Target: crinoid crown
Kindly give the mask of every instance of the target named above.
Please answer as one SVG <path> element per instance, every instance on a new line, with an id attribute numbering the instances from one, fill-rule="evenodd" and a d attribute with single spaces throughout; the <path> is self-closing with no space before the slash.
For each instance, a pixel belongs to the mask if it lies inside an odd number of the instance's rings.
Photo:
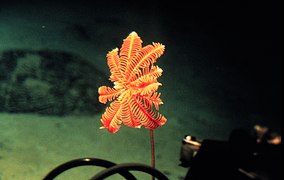
<path id="1" fill-rule="evenodd" d="M 159 43 L 155 43 L 142 47 L 142 41 L 136 32 L 132 32 L 123 42 L 121 49 L 116 48 L 107 53 L 107 62 L 111 74 L 109 80 L 114 83 L 114 87 L 101 86 L 98 90 L 99 96 L 99 101 L 104 104 L 110 101 L 110 106 L 106 108 L 106 110 L 102 116 L 101 121 L 103 125 L 101 128 L 107 128 L 110 132 L 114 133 L 118 131 L 121 124 L 135 128 L 139 128 L 142 126 L 151 130 L 155 129 L 165 124 L 166 118 L 158 112 L 160 104 L 164 104 L 160 98 L 161 93 L 157 93 L 158 87 L 163 85 L 156 80 L 162 75 L 162 69 L 153 63 L 162 55 L 165 49 L 165 46 Z"/>

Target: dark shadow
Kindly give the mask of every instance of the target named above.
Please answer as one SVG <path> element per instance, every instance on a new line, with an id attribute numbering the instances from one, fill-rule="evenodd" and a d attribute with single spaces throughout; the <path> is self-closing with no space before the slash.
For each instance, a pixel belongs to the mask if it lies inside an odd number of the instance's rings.
<path id="1" fill-rule="evenodd" d="M 83 113 L 92 114 L 100 112 L 103 108 L 102 104 L 98 100 L 98 95 L 97 91 L 99 87 L 104 84 L 108 84 L 108 78 L 99 70 L 86 60 L 68 52 L 51 50 L 38 50 L 16 49 L 6 50 L 0 54 L 0 112 L 27 113 L 38 113 L 48 115 L 64 115 L 72 113 Z"/>

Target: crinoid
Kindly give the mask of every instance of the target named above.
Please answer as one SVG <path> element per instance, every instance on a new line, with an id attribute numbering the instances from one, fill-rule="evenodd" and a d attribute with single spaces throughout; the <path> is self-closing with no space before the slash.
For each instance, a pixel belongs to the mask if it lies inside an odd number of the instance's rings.
<path id="1" fill-rule="evenodd" d="M 156 80 L 162 75 L 162 69 L 153 63 L 162 55 L 165 49 L 165 46 L 159 43 L 155 43 L 142 47 L 142 41 L 136 32 L 132 32 L 123 42 L 121 49 L 116 48 L 107 53 L 107 62 L 111 74 L 109 80 L 114 83 L 114 87 L 101 86 L 98 90 L 99 96 L 99 101 L 104 104 L 108 101 L 110 101 L 110 105 L 102 116 L 101 121 L 103 125 L 101 128 L 107 128 L 110 132 L 114 133 L 118 131 L 121 124 L 131 127 L 136 128 L 144 127 L 150 129 L 150 133 L 152 149 L 152 166 L 155 167 L 154 154 L 154 141 L 153 130 L 165 124 L 167 120 L 165 117 L 158 112 L 160 104 L 164 104 L 160 98 L 161 93 L 157 93 L 158 87 L 163 85 Z"/>

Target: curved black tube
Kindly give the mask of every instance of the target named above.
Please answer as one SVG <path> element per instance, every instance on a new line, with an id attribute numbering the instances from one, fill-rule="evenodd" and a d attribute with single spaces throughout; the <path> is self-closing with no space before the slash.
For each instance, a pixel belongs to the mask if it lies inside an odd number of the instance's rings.
<path id="1" fill-rule="evenodd" d="M 149 166 L 143 164 L 133 163 L 122 163 L 124 164 L 119 164 L 108 168 L 104 170 L 103 170 L 91 178 L 90 180 L 102 180 L 114 174 L 123 172 L 124 171 L 131 171 L 131 170 L 144 172 L 151 175 L 160 180 L 168 180 L 168 178 L 162 173 L 156 169 L 153 168 Z"/>
<path id="2" fill-rule="evenodd" d="M 51 171 L 45 176 L 43 180 L 51 180 L 55 178 L 57 176 L 65 171 L 75 167 L 82 166 L 88 166 L 86 165 L 94 166 L 98 166 L 108 168 L 116 165 L 115 163 L 105 160 L 94 158 L 80 158 L 82 159 L 77 159 L 69 161 L 60 165 Z M 134 180 L 136 179 L 132 174 L 126 171 L 120 171 L 119 174 L 123 176 L 123 177 L 127 179 Z"/>

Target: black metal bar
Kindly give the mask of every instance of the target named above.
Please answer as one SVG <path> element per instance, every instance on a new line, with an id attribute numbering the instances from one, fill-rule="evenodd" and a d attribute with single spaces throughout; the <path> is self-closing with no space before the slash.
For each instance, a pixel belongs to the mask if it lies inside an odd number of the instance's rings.
<path id="1" fill-rule="evenodd" d="M 101 159 L 93 158 L 80 158 L 82 159 L 77 159 L 69 161 L 60 165 L 48 173 L 43 180 L 51 180 L 53 179 L 60 174 L 70 169 L 80 166 L 98 166 L 102 167 L 109 168 L 116 165 L 116 164 L 110 161 L 105 160 Z M 120 175 L 127 179 L 134 180 L 136 179 L 132 174 L 125 170 L 119 172 Z"/>
<path id="2" fill-rule="evenodd" d="M 103 170 L 91 178 L 90 180 L 102 180 L 114 174 L 123 172 L 124 171 L 131 171 L 131 170 L 135 171 L 139 171 L 144 172 L 151 175 L 160 180 L 168 180 L 168 178 L 162 173 L 156 169 L 153 168 L 149 166 L 143 164 L 133 163 L 124 163 L 122 164 L 118 164 L 107 169 Z"/>

